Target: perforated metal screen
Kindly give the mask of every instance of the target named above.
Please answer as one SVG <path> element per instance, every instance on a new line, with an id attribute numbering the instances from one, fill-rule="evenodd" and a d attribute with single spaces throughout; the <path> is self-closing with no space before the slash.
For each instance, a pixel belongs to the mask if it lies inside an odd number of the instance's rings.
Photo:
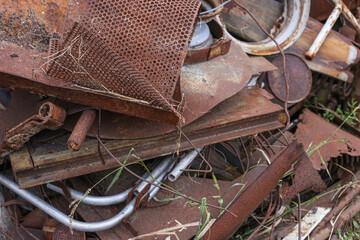
<path id="1" fill-rule="evenodd" d="M 65 23 L 65 31 L 62 39 L 67 39 L 62 48 L 73 47 L 70 54 L 64 54 L 56 59 L 60 64 L 53 64 L 49 72 L 50 74 L 89 88 L 102 90 L 107 89 L 112 92 L 149 102 L 153 105 L 163 108 L 162 97 L 168 100 L 172 98 L 179 76 L 199 10 L 200 4 L 197 0 L 86 0 L 73 0 L 70 4 Z M 75 22 L 79 23 L 71 32 Z M 75 53 L 82 48 L 81 52 Z"/>

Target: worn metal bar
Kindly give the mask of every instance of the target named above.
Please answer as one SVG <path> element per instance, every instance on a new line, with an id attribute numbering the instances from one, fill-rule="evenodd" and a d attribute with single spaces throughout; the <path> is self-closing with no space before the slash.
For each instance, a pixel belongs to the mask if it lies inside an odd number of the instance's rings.
<path id="1" fill-rule="evenodd" d="M 308 60 L 310 60 L 314 58 L 316 54 L 319 50 L 336 21 L 340 15 L 342 13 L 346 19 L 347 20 L 351 23 L 358 33 L 360 33 L 360 26 L 357 20 L 353 15 L 349 9 L 347 7 L 342 1 L 343 0 L 332 0 L 332 1 L 335 5 L 335 7 L 331 14 L 324 25 L 320 32 L 315 39 L 310 48 L 307 52 L 305 56 Z"/>
<path id="2" fill-rule="evenodd" d="M 91 109 L 83 111 L 77 123 L 74 128 L 74 129 L 68 140 L 67 145 L 68 149 L 74 151 L 78 151 L 81 147 L 86 137 L 86 136 L 93 124 L 96 116 L 96 112 L 94 109 Z"/>
<path id="3" fill-rule="evenodd" d="M 101 196 L 87 195 L 82 201 L 82 203 L 97 206 L 106 206 L 116 204 L 123 202 L 127 200 L 129 194 L 133 187 L 132 187 L 122 192 L 117 194 L 106 196 Z M 171 156 L 168 156 L 161 161 L 155 168 L 151 173 L 150 177 L 148 172 L 142 175 L 142 179 L 143 178 L 153 183 L 155 178 L 158 182 L 164 172 L 169 172 L 172 165 L 169 166 L 169 163 L 174 162 Z M 85 193 L 77 191 L 71 188 L 66 188 L 70 194 L 72 199 L 79 199 L 83 197 Z M 63 189 L 48 182 L 47 187 L 48 188 L 60 194 L 65 195 Z M 144 184 L 147 185 L 148 183 Z M 142 191 L 143 189 L 139 190 Z"/>
<path id="4" fill-rule="evenodd" d="M 269 193 L 277 186 L 278 182 L 295 161 L 303 154 L 305 154 L 302 144 L 299 144 L 295 139 L 270 165 L 244 192 L 228 208 L 229 212 L 224 212 L 215 222 L 201 239 L 204 240 L 210 239 L 215 240 L 229 239 L 233 234 L 253 212 Z"/>
<path id="5" fill-rule="evenodd" d="M 351 12 L 347 6 L 343 3 L 342 2 L 343 8 L 342 12 L 344 16 L 352 25 L 356 30 L 359 34 L 360 30 L 360 25 L 357 19 L 356 18 Z"/>
<path id="6" fill-rule="evenodd" d="M 340 15 L 342 11 L 342 5 L 341 3 L 337 3 L 333 11 L 329 17 L 321 30 L 317 36 L 309 49 L 306 54 L 306 59 L 310 60 L 314 58 L 316 54 L 317 53 L 324 42 L 327 36 L 331 30 L 336 21 Z"/>
<path id="7" fill-rule="evenodd" d="M 46 213 L 63 224 L 72 228 L 79 231 L 89 232 L 93 232 L 106 230 L 111 228 L 118 224 L 125 218 L 129 216 L 134 210 L 136 198 L 132 200 L 125 206 L 123 210 L 116 215 L 111 218 L 107 219 L 103 221 L 95 222 L 84 222 L 73 219 L 68 216 L 41 199 L 36 196 L 30 192 L 26 190 L 20 189 L 18 185 L 10 180 L 6 177 L 0 173 L 0 183 L 9 189 Z M 156 185 L 155 187 L 153 184 L 149 191 L 150 194 L 149 199 L 150 201 L 156 194 L 160 188 L 157 186 L 161 183 L 155 183 Z M 165 173 L 161 176 L 164 180 Z"/>

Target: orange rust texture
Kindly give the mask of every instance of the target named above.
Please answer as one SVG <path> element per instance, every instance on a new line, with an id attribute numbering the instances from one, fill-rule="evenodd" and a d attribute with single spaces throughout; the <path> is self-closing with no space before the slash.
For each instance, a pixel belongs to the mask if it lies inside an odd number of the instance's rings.
<path id="1" fill-rule="evenodd" d="M 70 0 L 7 0 L 2 0 L 0 6 L 0 13 L 4 13 L 3 18 L 8 19 L 12 16 L 20 17 L 19 20 L 20 21 L 24 19 L 28 16 L 30 17 L 34 17 L 36 21 L 45 24 L 45 29 L 50 32 L 61 32 L 63 28 L 63 24 L 68 6 Z"/>
<path id="2" fill-rule="evenodd" d="M 340 129 L 335 125 L 328 122 L 319 116 L 307 109 L 306 108 L 300 118 L 301 121 L 298 125 L 295 135 L 299 142 L 301 142 L 304 146 L 305 150 L 308 150 L 312 147 L 320 148 L 309 157 L 315 169 L 320 170 L 325 168 L 322 159 L 326 164 L 331 158 L 340 156 L 343 154 L 348 154 L 351 156 L 360 156 L 360 139 L 355 136 Z"/>

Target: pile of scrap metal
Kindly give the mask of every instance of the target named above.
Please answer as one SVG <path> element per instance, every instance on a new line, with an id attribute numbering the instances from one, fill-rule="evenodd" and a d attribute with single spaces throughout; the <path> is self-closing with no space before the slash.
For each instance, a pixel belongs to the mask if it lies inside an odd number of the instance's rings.
<path id="1" fill-rule="evenodd" d="M 325 0 L 314 1 L 306 0 L 180 0 L 176 1 L 116 0 L 2 0 L 0 11 L 0 182 L 1 221 L 0 239 L 262 239 L 267 238 L 304 239 L 310 236 L 317 240 L 336 236 L 335 232 L 349 222 L 360 210 L 358 178 L 360 173 L 360 90 L 359 1 Z"/>

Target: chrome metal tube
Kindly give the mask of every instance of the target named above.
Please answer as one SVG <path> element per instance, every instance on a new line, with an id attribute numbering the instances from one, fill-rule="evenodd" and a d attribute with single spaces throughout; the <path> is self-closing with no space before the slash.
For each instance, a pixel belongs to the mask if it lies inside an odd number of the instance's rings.
<path id="1" fill-rule="evenodd" d="M 107 196 L 101 196 L 87 195 L 82 201 L 82 203 L 90 205 L 99 206 L 105 206 L 117 204 L 126 201 L 128 197 L 128 195 L 132 188 L 130 188 L 118 194 Z M 167 168 L 169 163 L 174 162 L 169 160 L 170 156 L 163 159 L 154 169 L 151 174 L 158 180 L 160 174 Z M 79 199 L 83 197 L 85 193 L 74 190 L 75 189 L 67 188 L 70 194 L 72 199 Z M 50 183 L 48 183 L 46 187 L 60 194 L 65 195 L 64 191 L 61 188 Z M 142 177 L 146 179 L 151 182 L 154 182 L 153 178 L 146 172 Z"/>
<path id="2" fill-rule="evenodd" d="M 109 196 L 99 196 L 89 195 L 85 197 L 82 201 L 82 203 L 90 205 L 99 206 L 106 206 L 115 204 L 123 202 L 127 199 L 128 195 L 131 190 L 131 188 L 130 188 L 118 194 Z M 70 194 L 72 199 L 79 199 L 83 197 L 84 193 L 75 190 L 70 188 L 66 188 Z M 52 184 L 48 183 L 50 184 L 47 184 L 47 188 L 60 194 L 65 195 L 65 194 L 61 188 Z"/>
<path id="3" fill-rule="evenodd" d="M 182 169 L 186 169 L 194 160 L 203 147 L 201 147 L 194 150 L 193 150 L 185 155 L 171 172 L 168 177 L 169 180 L 173 182 L 174 181 L 180 176 L 183 171 L 180 170 Z"/>
<path id="4" fill-rule="evenodd" d="M 46 213 L 50 216 L 66 226 L 70 226 L 74 229 L 79 231 L 90 232 L 104 231 L 113 227 L 119 223 L 133 212 L 136 198 L 130 201 L 118 214 L 113 217 L 103 221 L 95 222 L 84 222 L 76 220 L 71 220 L 68 216 L 41 199 L 24 189 L 20 189 L 18 185 L 4 176 L 3 174 L 0 174 L 0 183 L 27 201 L 40 209 Z M 149 200 L 153 198 L 159 190 L 159 187 L 154 187 L 150 193 Z"/>
<path id="5" fill-rule="evenodd" d="M 170 155 L 163 159 L 159 165 L 151 173 L 151 175 L 149 175 L 145 178 L 147 181 L 154 182 L 154 178 L 155 179 L 158 181 L 159 176 L 161 176 L 163 172 L 167 171 L 168 173 L 175 162 L 172 157 L 172 155 Z M 145 181 L 144 181 L 141 183 L 135 188 L 134 193 L 136 196 L 141 193 L 144 189 L 149 183 Z"/>

